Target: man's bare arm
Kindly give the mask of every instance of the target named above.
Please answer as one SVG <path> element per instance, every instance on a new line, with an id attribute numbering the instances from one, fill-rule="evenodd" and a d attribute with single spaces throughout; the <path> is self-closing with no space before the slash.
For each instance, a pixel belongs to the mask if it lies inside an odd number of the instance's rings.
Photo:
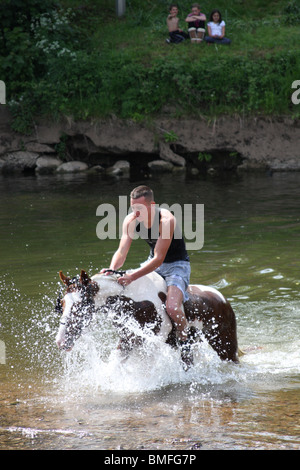
<path id="1" fill-rule="evenodd" d="M 153 258 L 146 263 L 140 268 L 131 274 L 127 274 L 119 279 L 119 283 L 126 285 L 139 278 L 145 275 L 150 273 L 156 269 L 162 264 L 164 260 L 172 240 L 174 232 L 175 226 L 175 220 L 174 216 L 170 213 L 167 215 L 163 216 L 161 221 L 160 230 L 160 235 L 158 239 L 154 250 L 154 254 Z"/>
<path id="2" fill-rule="evenodd" d="M 130 248 L 134 234 L 135 221 L 136 217 L 131 212 L 125 219 L 123 223 L 122 235 L 119 246 L 117 250 L 113 256 L 110 265 L 110 269 L 117 270 L 121 268 L 126 260 L 126 258 Z"/>
<path id="3" fill-rule="evenodd" d="M 198 15 L 189 16 L 184 20 L 189 23 L 189 22 L 193 22 L 197 20 L 206 21 L 206 15 L 201 13 L 202 14 Z"/>

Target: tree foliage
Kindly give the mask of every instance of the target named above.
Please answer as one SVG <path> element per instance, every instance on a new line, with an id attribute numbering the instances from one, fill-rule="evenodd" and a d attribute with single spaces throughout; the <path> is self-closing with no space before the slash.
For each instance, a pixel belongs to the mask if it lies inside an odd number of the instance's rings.
<path id="1" fill-rule="evenodd" d="M 229 10 L 225 10 L 226 22 L 233 40 L 231 48 L 216 48 L 203 45 L 199 48 L 192 47 L 189 42 L 178 46 L 166 46 L 166 23 L 162 11 L 167 11 L 168 1 L 156 4 L 141 0 L 128 2 L 127 17 L 117 20 L 110 1 L 98 0 L 80 5 L 75 8 L 64 8 L 55 0 L 2 0 L 0 7 L 0 78 L 6 82 L 8 104 L 15 118 L 14 127 L 21 132 L 30 132 L 34 117 L 42 114 L 57 119 L 63 115 L 72 116 L 75 120 L 114 115 L 139 121 L 159 113 L 167 107 L 177 116 L 190 115 L 215 116 L 219 114 L 285 114 L 294 109 L 291 103 L 291 83 L 300 77 L 300 62 L 297 39 L 295 34 L 299 12 L 299 0 L 293 0 L 285 5 L 280 18 L 276 15 L 258 18 L 236 16 Z"/>

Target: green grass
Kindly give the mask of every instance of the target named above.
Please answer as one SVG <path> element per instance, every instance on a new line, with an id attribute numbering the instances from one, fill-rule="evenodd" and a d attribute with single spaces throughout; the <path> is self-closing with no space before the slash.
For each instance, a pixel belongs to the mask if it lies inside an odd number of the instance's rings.
<path id="1" fill-rule="evenodd" d="M 165 50 L 164 40 L 167 36 L 166 21 L 168 10 L 169 1 L 149 1 L 145 0 L 127 1 L 127 13 L 125 18 L 116 19 L 112 1 L 99 1 L 95 3 L 93 14 L 98 16 L 99 22 L 94 24 L 93 45 L 100 50 L 130 51 L 139 57 L 163 55 L 168 56 L 170 52 Z M 233 41 L 230 52 L 218 47 L 218 52 L 224 53 L 249 55 L 270 52 L 278 50 L 296 50 L 299 43 L 300 35 L 299 21 L 293 25 L 285 23 L 285 9 L 289 2 L 283 1 L 269 1 L 265 2 L 236 0 L 229 3 L 221 0 L 217 2 L 227 26 L 226 33 Z M 185 17 L 190 10 L 191 1 L 181 1 L 179 17 L 181 18 L 181 26 L 186 29 Z M 208 17 L 210 12 L 215 6 L 215 2 L 201 2 L 202 10 Z M 184 54 L 193 59 L 196 53 L 189 42 L 189 48 L 184 50 Z M 201 55 L 212 56 L 212 47 L 201 47 Z M 103 6 L 106 6 L 107 15 L 104 15 Z M 74 5 L 76 2 L 67 2 Z"/>
<path id="2" fill-rule="evenodd" d="M 300 79 L 299 45 L 300 41 L 300 0 L 286 1 L 258 1 L 236 0 L 229 2 L 222 0 L 217 2 L 226 23 L 226 34 L 232 41 L 231 46 L 192 45 L 190 41 L 177 45 L 169 45 L 164 41 L 168 35 L 166 24 L 169 1 L 127 0 L 126 16 L 122 18 L 115 17 L 115 0 L 61 0 L 64 9 L 70 8 L 72 13 L 68 24 L 50 34 L 48 30 L 41 30 L 48 52 L 36 48 L 36 39 L 24 31 L 14 30 L 10 35 L 11 53 L 0 58 L 0 73 L 6 83 L 15 117 L 16 129 L 26 132 L 37 114 L 48 114 L 53 120 L 70 114 L 75 120 L 113 116 L 138 121 L 156 116 L 168 108 L 171 116 L 204 116 L 208 118 L 222 114 L 266 115 L 277 115 L 288 114 L 297 118 L 299 114 L 298 108 L 291 103 L 291 82 Z M 186 28 L 184 19 L 189 11 L 192 1 L 178 1 L 182 28 Z M 207 16 L 216 5 L 216 1 L 205 1 L 200 4 Z M 52 53 L 51 47 L 56 40 L 59 45 Z M 27 39 L 28 45 L 21 47 Z M 68 52 L 61 53 L 66 47 Z"/>

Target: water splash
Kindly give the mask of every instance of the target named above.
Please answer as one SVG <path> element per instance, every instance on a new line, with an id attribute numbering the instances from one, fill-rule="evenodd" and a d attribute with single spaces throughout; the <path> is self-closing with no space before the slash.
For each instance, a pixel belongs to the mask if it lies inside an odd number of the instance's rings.
<path id="1" fill-rule="evenodd" d="M 116 349 L 117 341 L 111 335 L 111 341 L 107 341 L 107 331 L 104 327 L 101 331 L 90 332 L 81 338 L 70 353 L 65 357 L 63 386 L 68 394 L 89 389 L 98 392 L 124 394 L 149 392 L 173 385 L 191 385 L 194 390 L 198 385 L 202 386 L 224 384 L 233 381 L 240 381 L 242 376 L 241 366 L 221 361 L 219 357 L 205 341 L 194 345 L 193 349 L 195 364 L 189 371 L 184 371 L 180 357 L 180 352 L 161 342 L 156 336 L 149 334 L 144 339 L 143 347 L 133 351 L 127 359 L 122 359 L 120 352 Z M 105 341 L 101 341 L 102 336 Z"/>
<path id="2" fill-rule="evenodd" d="M 47 285 L 43 284 L 40 288 L 42 294 L 38 294 L 34 297 L 30 297 L 22 292 L 9 275 L 5 275 L 0 278 L 0 294 L 2 306 L 1 314 L 0 337 L 6 342 L 7 362 L 7 367 L 11 369 L 27 371 L 29 375 L 33 372 L 35 376 L 39 370 L 47 373 L 49 378 L 51 373 L 55 374 L 56 367 L 60 367 L 60 358 L 54 354 L 55 350 L 54 341 L 58 320 L 55 316 L 54 311 L 53 295 L 60 290 L 58 284 L 53 282 Z"/>
<path id="3" fill-rule="evenodd" d="M 145 333 L 142 349 L 133 352 L 125 362 L 117 351 L 118 337 L 109 316 L 100 316 L 96 318 L 91 328 L 78 340 L 70 353 L 58 351 L 55 340 L 59 319 L 54 313 L 54 303 L 61 286 L 55 281 L 41 285 L 41 294 L 31 299 L 22 294 L 18 288 L 6 275 L 0 279 L 0 291 L 5 307 L 2 311 L 0 331 L 1 337 L 7 343 L 8 367 L 27 371 L 32 380 L 34 386 L 41 380 L 52 384 L 54 388 L 68 396 L 79 396 L 85 393 L 118 394 L 144 393 L 162 389 L 172 386 L 188 386 L 191 392 L 219 386 L 223 388 L 245 384 L 250 387 L 269 382 L 272 387 L 278 381 L 300 374 L 299 307 L 297 302 L 285 302 L 281 299 L 265 302 L 253 302 L 237 300 L 234 306 L 238 316 L 238 333 L 240 346 L 249 350 L 238 365 L 223 362 L 205 341 L 194 346 L 195 365 L 187 372 L 183 371 L 179 352 L 162 343 L 153 334 Z"/>

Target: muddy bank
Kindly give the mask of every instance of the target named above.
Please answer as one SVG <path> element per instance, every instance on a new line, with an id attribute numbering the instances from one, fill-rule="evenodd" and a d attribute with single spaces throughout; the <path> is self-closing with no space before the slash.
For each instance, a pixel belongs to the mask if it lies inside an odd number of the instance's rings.
<path id="1" fill-rule="evenodd" d="M 146 174 L 156 172 L 186 171 L 194 174 L 219 173 L 226 171 L 300 171 L 300 123 L 287 117 L 277 118 L 244 118 L 223 117 L 215 120 L 180 120 L 165 118 L 156 119 L 147 124 L 143 124 L 113 119 L 104 121 L 98 120 L 91 122 L 74 122 L 71 118 L 59 123 L 41 121 L 36 124 L 34 132 L 29 137 L 14 133 L 10 127 L 10 118 L 7 108 L 0 107 L 0 173 L 21 172 L 51 173 L 58 172 L 91 171 L 113 175 L 127 175 L 131 172 Z"/>

